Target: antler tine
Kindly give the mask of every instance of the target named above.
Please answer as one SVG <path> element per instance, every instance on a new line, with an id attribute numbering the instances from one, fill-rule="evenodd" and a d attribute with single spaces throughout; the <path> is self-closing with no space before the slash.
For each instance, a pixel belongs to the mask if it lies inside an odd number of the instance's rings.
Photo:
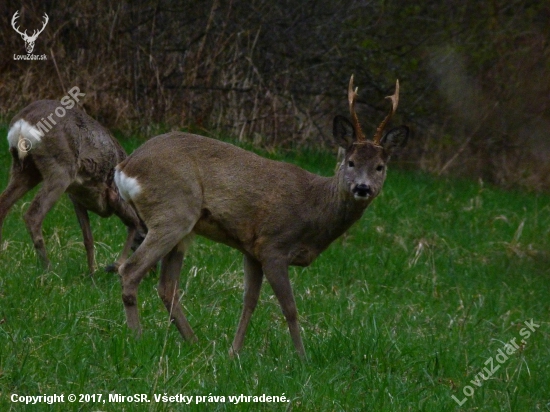
<path id="1" fill-rule="evenodd" d="M 44 19 L 43 26 L 41 30 L 39 31 L 42 32 L 44 30 L 49 21 L 49 18 L 47 14 L 45 12 L 43 18 Z"/>
<path id="2" fill-rule="evenodd" d="M 31 37 L 32 39 L 36 39 L 40 33 L 41 34 L 43 32 L 48 22 L 49 22 L 49 18 L 47 14 L 45 12 L 43 18 L 44 20 L 43 25 L 41 29 L 35 30 L 34 29 L 33 34 Z"/>
<path id="3" fill-rule="evenodd" d="M 386 125 L 392 117 L 397 109 L 399 100 L 399 80 L 396 80 L 395 93 L 391 96 L 387 96 L 386 99 L 390 99 L 392 102 L 392 107 L 389 113 L 386 117 L 381 123 L 377 129 L 372 141 L 376 144 L 380 144 L 380 141 L 382 137 L 384 129 Z"/>
<path id="4" fill-rule="evenodd" d="M 352 119 L 352 123 L 354 127 L 356 135 L 356 141 L 362 141 L 366 140 L 363 132 L 360 125 L 357 115 L 355 111 L 355 101 L 358 96 L 357 92 L 358 88 L 354 89 L 353 80 L 354 75 L 351 75 L 348 90 L 348 97 L 350 113 Z"/>
<path id="5" fill-rule="evenodd" d="M 16 21 L 19 17 L 19 11 L 16 11 L 13 16 L 12 19 L 12 26 L 17 33 L 21 35 L 26 35 L 26 29 L 24 33 L 23 33 L 19 30 L 19 26 L 16 27 Z"/>
<path id="6" fill-rule="evenodd" d="M 12 19 L 11 24 L 12 22 L 12 26 L 15 26 L 16 22 L 17 18 L 18 20 L 19 15 L 19 11 L 16 11 L 13 16 Z"/>

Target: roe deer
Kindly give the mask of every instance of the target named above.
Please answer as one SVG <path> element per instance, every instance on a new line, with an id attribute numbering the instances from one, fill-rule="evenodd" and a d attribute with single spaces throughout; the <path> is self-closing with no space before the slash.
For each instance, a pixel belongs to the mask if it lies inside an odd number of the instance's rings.
<path id="1" fill-rule="evenodd" d="M 42 233 L 42 223 L 47 214 L 64 192 L 68 193 L 82 231 L 90 274 L 95 271 L 93 239 L 89 220 L 88 209 L 104 218 L 115 213 L 128 228 L 128 236 L 122 253 L 117 262 L 107 267 L 108 271 L 116 271 L 129 252 L 134 242 L 139 242 L 143 229 L 134 209 L 122 200 L 113 181 L 114 167 L 127 157 L 125 151 L 104 127 L 76 107 L 72 99 L 59 101 L 42 100 L 31 103 L 14 117 L 9 125 L 8 142 L 12 158 L 10 178 L 7 188 L 0 196 L 0 244 L 2 226 L 9 209 L 32 188 L 43 182 L 24 217 L 25 223 L 39 257 L 47 270 L 51 267 L 47 254 Z M 68 92 L 78 100 L 80 93 L 72 94 L 77 87 Z"/>
<path id="2" fill-rule="evenodd" d="M 333 178 L 318 176 L 291 164 L 266 159 L 248 151 L 213 139 L 186 133 L 175 132 L 153 137 L 115 168 L 115 181 L 123 198 L 134 207 L 149 230 L 144 241 L 119 269 L 122 285 L 122 298 L 129 327 L 139 335 L 141 331 L 137 303 L 137 292 L 139 284 L 149 268 L 161 258 L 161 269 L 158 293 L 184 340 L 195 341 L 196 337 L 183 312 L 179 301 L 178 286 L 183 257 L 194 235 L 200 235 L 237 249 L 244 254 L 244 305 L 230 353 L 234 355 L 242 348 L 245 332 L 257 303 L 264 275 L 271 286 L 282 308 L 295 348 L 300 356 L 305 356 L 297 316 L 297 311 L 288 273 L 288 265 L 307 266 L 337 238 L 362 216 L 365 209 L 381 191 L 386 175 L 386 164 L 395 148 L 405 146 L 410 130 L 405 126 L 396 128 L 383 135 L 383 129 L 398 106 L 398 82 L 390 112 L 377 130 L 373 140 L 367 140 L 361 130 L 354 107 L 357 95 L 351 76 L 348 93 L 352 123 L 341 115 L 334 118 L 333 133 L 337 143 L 345 149 L 345 158 Z"/>

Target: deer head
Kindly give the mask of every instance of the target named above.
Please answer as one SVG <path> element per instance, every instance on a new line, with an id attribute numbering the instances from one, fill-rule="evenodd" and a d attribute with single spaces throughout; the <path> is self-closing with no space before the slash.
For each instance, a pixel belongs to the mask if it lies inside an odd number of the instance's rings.
<path id="1" fill-rule="evenodd" d="M 343 191 L 353 194 L 354 200 L 363 201 L 371 200 L 378 195 L 383 185 L 386 175 L 386 164 L 394 150 L 405 145 L 408 139 L 409 129 L 405 125 L 393 129 L 384 134 L 385 127 L 391 119 L 397 108 L 399 99 L 399 81 L 396 82 L 395 94 L 386 98 L 392 100 L 392 106 L 389 113 L 377 128 L 372 141 L 367 140 L 361 128 L 355 109 L 355 105 L 358 95 L 358 89 L 353 86 L 353 74 L 350 79 L 348 90 L 348 97 L 351 121 L 342 116 L 335 116 L 333 127 L 333 135 L 339 146 L 345 150 L 344 159 L 339 167 L 339 173 L 342 181 Z"/>
<path id="2" fill-rule="evenodd" d="M 21 35 L 21 36 L 25 42 L 25 47 L 28 54 L 32 53 L 34 48 L 35 42 L 38 36 L 45 28 L 49 20 L 48 14 L 44 13 L 44 20 L 42 28 L 39 30 L 34 30 L 31 36 L 27 35 L 27 32 L 21 32 L 17 26 L 16 28 L 16 21 L 19 16 L 19 11 L 17 11 L 13 16 L 11 23 L 13 28 L 17 33 Z"/>

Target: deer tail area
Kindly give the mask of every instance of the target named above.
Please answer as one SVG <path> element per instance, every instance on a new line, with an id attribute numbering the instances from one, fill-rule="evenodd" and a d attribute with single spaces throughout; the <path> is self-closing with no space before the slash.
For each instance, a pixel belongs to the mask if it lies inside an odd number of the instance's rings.
<path id="1" fill-rule="evenodd" d="M 114 179 L 117 187 L 121 196 L 126 202 L 131 203 L 134 199 L 141 191 L 141 187 L 138 182 L 137 179 L 126 175 L 120 166 L 116 166 Z"/>
<path id="2" fill-rule="evenodd" d="M 23 160 L 31 150 L 37 147 L 41 144 L 44 133 L 24 119 L 19 119 L 13 124 L 9 130 L 7 138 L 10 149 L 14 148 L 17 149 L 19 159 Z"/>

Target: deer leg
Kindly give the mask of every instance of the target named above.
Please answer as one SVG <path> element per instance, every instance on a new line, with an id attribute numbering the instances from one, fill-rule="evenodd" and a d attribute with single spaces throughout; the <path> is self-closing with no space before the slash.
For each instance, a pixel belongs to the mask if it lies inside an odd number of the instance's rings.
<path id="1" fill-rule="evenodd" d="M 135 227 L 131 226 L 127 226 L 127 235 L 126 240 L 124 244 L 123 249 L 118 259 L 114 262 L 110 264 L 105 267 L 105 271 L 109 273 L 116 273 L 120 267 L 127 259 L 130 251 L 135 242 L 136 235 L 138 231 Z"/>
<path id="2" fill-rule="evenodd" d="M 127 236 L 124 244 L 123 249 L 118 258 L 114 263 L 110 264 L 105 268 L 106 272 L 117 272 L 118 268 L 126 261 L 133 247 L 138 243 L 137 239 L 139 232 L 137 228 L 133 226 L 127 226 Z M 142 240 L 144 237 L 143 233 L 138 237 Z"/>
<path id="3" fill-rule="evenodd" d="M 119 273 L 121 277 L 122 289 L 122 298 L 125 309 L 128 327 L 134 331 L 139 338 L 141 331 L 137 303 L 137 292 L 140 282 L 152 266 L 171 251 L 190 231 L 186 233 L 179 230 L 174 232 L 174 227 L 170 226 L 162 228 L 151 228 L 142 243 L 138 248 L 119 268 Z M 168 263 L 172 262 L 169 258 Z"/>
<path id="4" fill-rule="evenodd" d="M 33 167 L 23 171 L 18 159 L 13 161 L 9 183 L 5 190 L 0 195 L 0 245 L 2 238 L 2 229 L 4 221 L 9 211 L 13 205 L 40 182 L 41 178 L 39 173 Z"/>
<path id="5" fill-rule="evenodd" d="M 292 340 L 297 351 L 301 358 L 305 358 L 305 351 L 301 337 L 295 300 L 293 294 L 288 274 L 288 266 L 280 264 L 276 264 L 269 262 L 262 266 L 266 277 L 270 284 L 280 304 L 283 313 L 286 319 Z"/>
<path id="6" fill-rule="evenodd" d="M 185 252 L 191 240 L 191 235 L 184 239 L 167 254 L 161 261 L 161 270 L 158 288 L 158 293 L 170 315 L 171 320 L 176 326 L 182 337 L 187 341 L 196 342 L 197 339 L 192 329 L 185 316 L 179 300 L 179 295 L 178 290 L 179 284 L 179 280 Z"/>
<path id="7" fill-rule="evenodd" d="M 122 200 L 118 192 L 109 187 L 107 196 L 108 202 L 115 213 L 127 227 L 127 237 L 121 253 L 117 261 L 109 265 L 104 269 L 108 272 L 116 272 L 122 263 L 127 259 L 131 249 L 136 242 L 137 235 L 141 239 L 145 237 L 145 232 L 142 227 L 141 222 L 134 209 L 127 203 Z"/>
<path id="8" fill-rule="evenodd" d="M 263 273 L 261 264 L 255 259 L 250 256 L 245 254 L 243 259 L 244 273 L 244 285 L 243 308 L 235 337 L 230 350 L 230 356 L 233 356 L 239 352 L 242 348 L 246 331 L 252 315 L 257 305 L 259 299 L 261 287 L 263 279 Z"/>
<path id="9" fill-rule="evenodd" d="M 42 230 L 42 224 L 45 217 L 70 184 L 70 180 L 66 175 L 52 177 L 45 181 L 30 205 L 24 217 L 25 222 L 28 232 L 29 232 L 36 250 L 44 266 L 48 270 L 52 267 L 47 256 Z"/>
<path id="10" fill-rule="evenodd" d="M 90 223 L 89 216 L 86 208 L 79 203 L 70 196 L 69 196 L 73 204 L 77 219 L 81 228 L 83 236 L 83 240 L 86 252 L 88 266 L 91 276 L 95 271 L 94 243 Z"/>

